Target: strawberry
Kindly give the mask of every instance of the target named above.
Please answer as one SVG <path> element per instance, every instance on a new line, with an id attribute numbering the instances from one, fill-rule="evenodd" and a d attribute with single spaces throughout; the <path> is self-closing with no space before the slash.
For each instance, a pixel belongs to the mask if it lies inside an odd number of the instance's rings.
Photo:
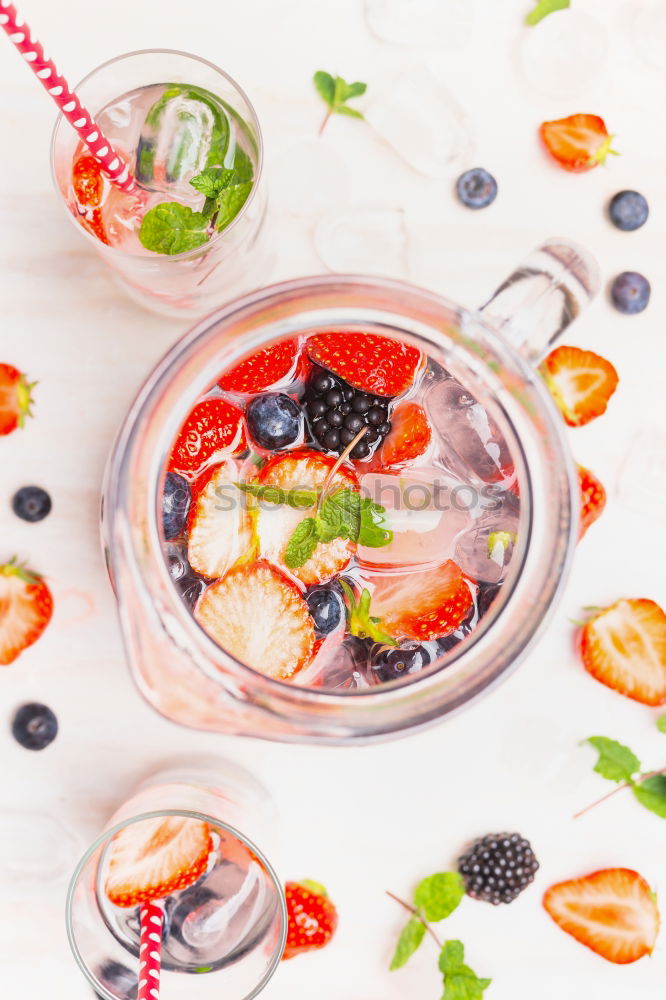
<path id="1" fill-rule="evenodd" d="M 412 384 L 421 363 L 422 357 L 418 349 L 397 340 L 369 333 L 342 331 L 316 334 L 307 339 L 307 352 L 311 359 L 344 379 L 353 387 L 375 395 L 392 397 L 404 393 Z"/>
<path id="2" fill-rule="evenodd" d="M 313 516 L 314 508 L 294 508 L 286 504 L 277 505 L 263 501 L 259 506 L 257 524 L 261 556 L 295 577 L 307 586 L 329 580 L 348 565 L 356 548 L 356 544 L 344 538 L 336 538 L 329 542 L 318 544 L 310 558 L 300 567 L 289 570 L 285 562 L 285 549 L 297 526 L 304 518 Z M 334 458 L 312 450 L 303 449 L 276 455 L 259 471 L 258 484 L 280 487 L 284 490 L 298 489 L 315 490 L 323 488 L 336 461 Z M 358 480 L 352 470 L 342 467 L 337 470 L 328 487 L 329 494 L 344 488 L 359 490 Z"/>
<path id="3" fill-rule="evenodd" d="M 397 405 L 391 415 L 391 421 L 392 429 L 382 444 L 379 455 L 379 459 L 383 465 L 388 466 L 406 463 L 422 455 L 427 449 L 431 439 L 431 427 L 424 411 L 417 403 L 406 401 Z"/>
<path id="4" fill-rule="evenodd" d="M 211 578 L 221 578 L 239 558 L 252 549 L 254 538 L 252 522 L 247 506 L 247 499 L 234 484 L 239 481 L 238 466 L 230 459 L 221 465 L 213 468 L 205 480 L 205 484 L 197 483 L 198 492 L 189 513 L 188 560 L 193 569 L 204 576 Z"/>
<path id="5" fill-rule="evenodd" d="M 472 592 L 459 566 L 450 559 L 432 568 L 420 570 L 417 574 L 411 573 L 376 574 L 373 578 L 372 615 L 380 620 L 381 629 L 395 639 L 407 638 L 421 641 L 442 637 L 456 629 L 467 616 L 473 604 Z"/>
<path id="6" fill-rule="evenodd" d="M 610 868 L 597 871 L 585 876 L 556 884 L 547 890 L 543 898 L 543 906 L 551 917 L 564 931 L 608 961 L 618 964 L 629 964 L 652 952 L 659 929 L 660 918 L 655 895 L 645 880 L 635 871 L 624 868 Z"/>
<path id="7" fill-rule="evenodd" d="M 10 562 L 0 566 L 0 665 L 7 665 L 14 661 L 24 649 L 31 645 L 41 636 L 52 616 L 53 602 L 50 591 L 42 577 L 11 560 Z"/>
<path id="8" fill-rule="evenodd" d="M 618 374 L 610 362 L 591 351 L 569 346 L 562 346 L 553 350 L 541 364 L 540 370 L 553 397 L 569 426 L 582 426 L 605 412 L 609 400 L 618 385 Z"/>
<path id="9" fill-rule="evenodd" d="M 273 345 L 256 352 L 222 375 L 217 384 L 224 390 L 240 393 L 254 393 L 263 391 L 286 381 L 292 381 L 301 373 L 301 365 L 297 365 L 299 354 L 298 340 L 294 338 Z"/>
<path id="10" fill-rule="evenodd" d="M 222 398 L 207 398 L 197 404 L 193 409 L 180 429 L 170 460 L 169 468 L 178 472 L 192 477 L 198 475 L 205 466 L 230 455 L 242 453 L 247 447 L 243 415 L 240 410 Z"/>
<path id="11" fill-rule="evenodd" d="M 210 827 L 205 822 L 180 816 L 161 816 L 129 824 L 114 835 L 111 845 L 108 871 L 105 884 L 106 895 L 114 905 L 125 908 L 133 908 L 140 904 L 164 898 L 191 885 L 206 871 L 213 848 Z"/>
<path id="12" fill-rule="evenodd" d="M 597 680 L 618 692 L 644 704 L 655 706 L 666 704 L 666 616 L 659 605 L 649 599 L 622 599 L 609 607 L 602 609 L 581 628 L 579 647 L 584 667 Z"/>
<path id="13" fill-rule="evenodd" d="M 98 162 L 93 156 L 83 155 L 75 162 L 72 173 L 72 184 L 77 200 L 82 207 L 98 207 L 102 199 L 103 189 L 103 180 L 101 168 Z"/>
<path id="14" fill-rule="evenodd" d="M 286 882 L 285 889 L 288 919 L 287 939 L 282 959 L 286 960 L 302 953 L 323 948 L 329 943 L 335 933 L 338 923 L 338 914 L 324 887 L 315 882 L 306 880 L 300 883 Z"/>
<path id="15" fill-rule="evenodd" d="M 237 567 L 205 590 L 194 610 L 195 618 L 208 634 L 227 652 L 255 670 L 274 679 L 287 680 L 310 662 L 314 644 L 314 626 L 306 603 L 297 587 L 274 568 L 263 561 Z"/>
<path id="16" fill-rule="evenodd" d="M 31 407 L 32 403 L 31 392 L 37 382 L 28 383 L 25 375 L 11 365 L 0 363 L 0 435 L 7 435 L 16 429 L 24 426 L 26 416 L 32 416 Z"/>
<path id="17" fill-rule="evenodd" d="M 571 172 L 584 172 L 592 169 L 605 161 L 609 154 L 618 155 L 611 147 L 613 136 L 609 134 L 603 119 L 595 115 L 585 114 L 576 114 L 562 119 L 543 123 L 540 127 L 540 135 L 549 153 L 562 168 Z"/>
<path id="18" fill-rule="evenodd" d="M 586 468 L 578 465 L 578 472 L 580 491 L 580 522 L 579 539 L 583 537 L 587 530 L 602 514 L 606 503 L 606 492 L 601 482 Z"/>
<path id="19" fill-rule="evenodd" d="M 105 228 L 104 223 L 100 209 L 95 208 L 89 213 L 79 215 L 79 219 L 83 227 L 93 235 L 101 242 L 110 246 L 110 241 Z"/>

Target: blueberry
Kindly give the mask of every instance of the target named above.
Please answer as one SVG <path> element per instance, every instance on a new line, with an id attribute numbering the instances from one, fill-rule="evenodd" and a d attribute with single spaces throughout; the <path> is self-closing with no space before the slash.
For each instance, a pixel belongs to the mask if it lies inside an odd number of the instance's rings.
<path id="1" fill-rule="evenodd" d="M 324 398 L 324 402 L 330 407 L 335 407 L 343 402 L 343 394 L 339 389 L 333 388 L 327 392 Z"/>
<path id="2" fill-rule="evenodd" d="M 323 399 L 315 399 L 307 403 L 308 414 L 314 419 L 323 416 L 327 410 L 327 406 Z"/>
<path id="3" fill-rule="evenodd" d="M 305 598 L 317 632 L 321 636 L 328 635 L 338 627 L 344 616 L 344 606 L 341 596 L 335 589 L 328 587 L 321 587 L 310 591 Z"/>
<path id="4" fill-rule="evenodd" d="M 171 471 L 166 474 L 162 499 L 162 523 L 164 538 L 171 539 L 178 537 L 184 530 L 191 499 L 191 492 L 189 483 L 181 476 Z"/>
<path id="5" fill-rule="evenodd" d="M 651 290 L 648 280 L 642 275 L 636 272 L 625 271 L 618 275 L 611 284 L 611 298 L 614 305 L 619 312 L 628 315 L 638 314 L 646 308 L 649 302 Z"/>
<path id="6" fill-rule="evenodd" d="M 500 588 L 500 584 L 493 584 L 481 582 L 478 585 L 478 590 L 476 602 L 479 619 L 485 615 L 498 594 Z"/>
<path id="7" fill-rule="evenodd" d="M 48 746 L 56 737 L 58 730 L 57 718 L 50 708 L 44 705 L 36 703 L 29 703 L 22 706 L 15 714 L 12 725 L 12 733 L 17 742 L 26 749 L 35 750 L 41 750 Z"/>
<path id="8" fill-rule="evenodd" d="M 344 426 L 351 431 L 358 432 L 364 425 L 364 420 L 359 414 L 351 413 L 344 417 Z"/>
<path id="9" fill-rule="evenodd" d="M 34 486 L 27 486 L 18 490 L 11 500 L 12 510 L 19 518 L 32 523 L 40 521 L 50 513 L 52 506 L 52 502 L 48 493 L 40 487 Z"/>
<path id="10" fill-rule="evenodd" d="M 338 410 L 333 409 L 327 411 L 326 416 L 327 421 L 331 427 L 341 427 L 344 418 L 342 413 Z"/>
<path id="11" fill-rule="evenodd" d="M 311 383 L 312 388 L 317 395 L 322 395 L 334 386 L 335 382 L 332 376 L 324 372 L 319 372 L 314 378 Z"/>
<path id="12" fill-rule="evenodd" d="M 267 450 L 276 450 L 295 443 L 301 434 L 301 412 L 298 404 L 287 395 L 280 393 L 264 393 L 253 398 L 247 407 L 246 416 L 249 433 L 258 446 Z"/>
<path id="13" fill-rule="evenodd" d="M 135 971 L 131 970 L 117 961 L 109 960 L 103 963 L 96 972 L 98 980 L 106 989 L 120 1000 L 135 1000 L 138 988 L 138 977 Z"/>
<path id="14" fill-rule="evenodd" d="M 378 406 L 374 405 L 367 411 L 367 420 L 371 425 L 378 426 L 384 423 L 386 419 L 386 411 Z"/>
<path id="15" fill-rule="evenodd" d="M 205 581 L 197 575 L 190 565 L 187 556 L 186 546 L 173 544 L 165 547 L 165 557 L 167 561 L 171 578 L 184 601 L 192 608 L 205 589 Z"/>
<path id="16" fill-rule="evenodd" d="M 338 431 L 332 428 L 324 437 L 322 442 L 326 449 L 330 451 L 334 451 L 339 448 L 340 442 L 340 436 Z"/>
<path id="17" fill-rule="evenodd" d="M 643 195 L 633 190 L 624 190 L 617 193 L 610 201 L 608 211 L 611 222 L 619 229 L 623 231 L 633 231 L 644 225 L 648 218 L 649 210 L 647 201 Z"/>
<path id="18" fill-rule="evenodd" d="M 495 179 L 489 172 L 482 168 L 472 168 L 461 175 L 456 182 L 456 189 L 458 197 L 463 204 L 472 209 L 480 209 L 488 206 L 493 202 L 497 194 L 497 183 Z"/>
<path id="19" fill-rule="evenodd" d="M 350 454 L 350 457 L 354 459 L 362 459 L 367 457 L 370 452 L 369 446 L 363 438 L 355 445 Z"/>
<path id="20" fill-rule="evenodd" d="M 432 662 L 432 653 L 436 651 L 431 643 L 432 650 L 424 645 L 410 641 L 404 643 L 399 647 L 382 648 L 380 652 L 373 657 L 372 667 L 378 679 L 384 682 L 393 681 L 410 674 L 417 673 Z"/>

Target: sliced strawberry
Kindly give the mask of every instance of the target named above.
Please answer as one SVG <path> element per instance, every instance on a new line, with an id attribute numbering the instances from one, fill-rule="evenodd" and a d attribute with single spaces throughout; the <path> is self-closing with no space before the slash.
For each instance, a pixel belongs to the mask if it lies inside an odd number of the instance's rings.
<path id="1" fill-rule="evenodd" d="M 336 909 L 323 886 L 311 881 L 304 881 L 300 883 L 290 882 L 285 883 L 285 892 L 288 918 L 287 939 L 282 959 L 286 960 L 302 953 L 323 948 L 330 942 L 337 928 L 338 916 Z"/>
<path id="2" fill-rule="evenodd" d="M 313 623 L 306 603 L 297 587 L 268 563 L 258 562 L 236 567 L 205 591 L 195 607 L 194 614 L 200 625 L 225 651 L 259 672 L 275 679 L 288 680 L 311 661 L 315 638 Z"/>
<path id="3" fill-rule="evenodd" d="M 585 172 L 605 162 L 608 155 L 617 152 L 611 149 L 613 136 L 609 134 L 603 119 L 595 115 L 585 114 L 576 114 L 559 120 L 544 122 L 540 127 L 540 135 L 549 153 L 562 168 L 571 172 Z"/>
<path id="4" fill-rule="evenodd" d="M 165 816 L 140 821 L 126 826 L 115 835 L 111 843 L 108 872 L 105 884 L 106 895 L 114 905 L 125 908 L 133 908 L 139 904 L 165 898 L 172 893 L 190 886 L 206 871 L 213 846 L 208 824 L 191 818 L 176 816 Z"/>
<path id="5" fill-rule="evenodd" d="M 295 577 L 307 586 L 329 580 L 348 565 L 356 549 L 355 543 L 343 538 L 336 538 L 329 542 L 318 544 L 310 558 L 301 566 L 295 569 L 288 569 L 285 562 L 285 550 L 298 524 L 306 518 L 313 516 L 313 508 L 294 508 L 286 504 L 272 504 L 263 500 L 259 506 L 257 525 L 261 556 Z M 279 487 L 284 490 L 321 490 L 327 481 L 336 460 L 319 452 L 303 449 L 274 456 L 260 471 L 257 480 L 259 484 Z M 329 494 L 344 488 L 359 491 L 358 481 L 352 469 L 340 467 L 331 479 L 327 490 Z"/>
<path id="6" fill-rule="evenodd" d="M 554 399 L 561 411 L 567 424 L 571 426 L 582 426 L 605 412 L 609 400 L 616 388 L 619 380 L 616 370 L 610 362 L 591 351 L 569 346 L 562 346 L 553 350 L 541 364 L 540 370 Z"/>
<path id="7" fill-rule="evenodd" d="M 404 573 L 376 574 L 372 580 L 373 585 L 371 609 L 373 617 L 379 618 L 380 628 L 395 639 L 409 638 L 421 641 L 442 637 L 455 630 L 467 616 L 473 604 L 472 592 L 460 567 L 451 559 L 429 569 L 420 569 L 418 573 Z"/>
<path id="8" fill-rule="evenodd" d="M 28 383 L 25 375 L 12 365 L 0 363 L 0 435 L 7 435 L 16 429 L 24 426 L 26 417 L 32 416 L 31 407 L 32 403 L 31 392 L 37 382 Z"/>
<path id="9" fill-rule="evenodd" d="M 209 578 L 218 578 L 224 575 L 238 559 L 253 551 L 254 537 L 252 522 L 247 506 L 247 497 L 235 485 L 239 480 L 238 465 L 230 459 L 218 467 L 214 468 L 193 502 L 189 516 L 188 561 L 195 571 Z"/>
<path id="10" fill-rule="evenodd" d="M 580 652 L 585 669 L 599 681 L 626 696 L 645 704 L 656 706 L 666 704 L 666 616 L 659 605 L 649 599 L 623 599 L 602 610 L 583 626 L 580 635 Z"/>
<path id="11" fill-rule="evenodd" d="M 402 394 L 412 385 L 422 360 L 419 350 L 403 342 L 375 334 L 347 331 L 334 331 L 312 335 L 307 341 L 307 353 L 312 360 L 345 379 L 351 386 L 376 395 L 392 397 Z"/>
<path id="12" fill-rule="evenodd" d="M 218 383 L 222 389 L 240 393 L 253 393 L 263 391 L 287 381 L 291 381 L 302 374 L 298 363 L 300 350 L 298 340 L 293 338 L 260 350 L 244 360 L 221 376 Z"/>
<path id="13" fill-rule="evenodd" d="M 635 871 L 624 868 L 611 868 L 597 871 L 586 876 L 558 883 L 547 890 L 543 898 L 543 906 L 552 918 L 566 933 L 610 962 L 621 964 L 631 963 L 652 952 L 658 934 L 660 918 L 655 895 L 646 881 Z"/>
<path id="14" fill-rule="evenodd" d="M 0 566 L 0 665 L 8 665 L 16 659 L 22 651 L 31 645 L 41 636 L 52 616 L 53 602 L 49 588 L 40 576 L 17 564 L 14 559 L 8 563 Z"/>
<path id="15" fill-rule="evenodd" d="M 99 207 L 102 197 L 104 184 L 100 164 L 92 155 L 82 155 L 74 164 L 72 174 L 72 184 L 77 200 L 82 207 Z"/>
<path id="16" fill-rule="evenodd" d="M 198 475 L 205 466 L 235 454 L 239 454 L 245 450 L 247 446 L 243 414 L 239 409 L 221 398 L 206 398 L 195 406 L 181 428 L 170 458 L 169 468 L 191 477 Z"/>
<path id="17" fill-rule="evenodd" d="M 397 405 L 391 415 L 391 430 L 381 446 L 379 458 L 383 465 L 389 466 L 407 463 L 420 456 L 427 450 L 431 439 L 431 426 L 423 409 L 417 403 L 406 401 Z"/>
<path id="18" fill-rule="evenodd" d="M 578 471 L 580 490 L 580 524 L 579 539 L 583 537 L 587 530 L 602 514 L 606 503 L 606 492 L 602 484 L 591 471 L 578 465 Z"/>

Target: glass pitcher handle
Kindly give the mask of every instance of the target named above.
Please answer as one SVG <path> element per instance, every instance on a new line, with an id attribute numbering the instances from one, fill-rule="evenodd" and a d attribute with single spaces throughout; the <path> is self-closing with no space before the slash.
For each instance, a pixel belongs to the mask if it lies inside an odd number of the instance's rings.
<path id="1" fill-rule="evenodd" d="M 552 238 L 534 250 L 502 284 L 480 310 L 486 320 L 535 364 L 545 356 L 562 333 L 587 306 L 600 290 L 600 276 L 598 264 L 592 255 L 581 247 L 565 239 Z"/>

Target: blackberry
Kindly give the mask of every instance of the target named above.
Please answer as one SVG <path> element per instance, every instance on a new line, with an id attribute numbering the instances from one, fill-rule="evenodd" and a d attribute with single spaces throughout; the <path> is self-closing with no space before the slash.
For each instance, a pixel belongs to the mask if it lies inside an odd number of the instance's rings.
<path id="1" fill-rule="evenodd" d="M 458 870 L 464 881 L 467 894 L 476 899 L 487 901 L 495 905 L 512 902 L 533 880 L 539 865 L 529 842 L 518 833 L 500 833 L 487 835 L 474 841 L 467 851 L 458 860 Z"/>
<path id="2" fill-rule="evenodd" d="M 327 451 L 339 455 L 352 441 L 362 428 L 367 428 L 365 436 L 359 441 L 351 453 L 351 458 L 357 460 L 367 459 L 379 446 L 391 429 L 389 409 L 393 400 L 387 397 L 377 397 L 354 388 L 341 378 L 316 366 L 306 386 L 302 402 L 312 437 Z"/>

